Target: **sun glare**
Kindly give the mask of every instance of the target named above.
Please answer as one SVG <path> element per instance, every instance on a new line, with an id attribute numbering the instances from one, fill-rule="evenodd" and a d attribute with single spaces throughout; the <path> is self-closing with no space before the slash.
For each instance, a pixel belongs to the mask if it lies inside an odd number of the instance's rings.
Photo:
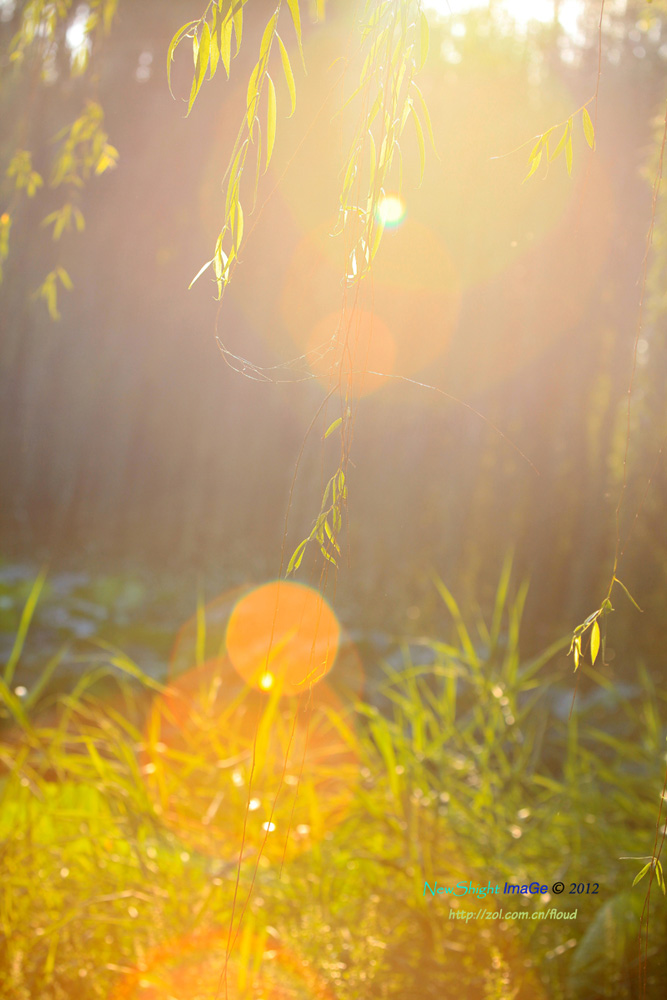
<path id="1" fill-rule="evenodd" d="M 377 209 L 377 215 L 378 221 L 388 228 L 398 226 L 403 220 L 405 216 L 406 210 L 405 204 L 400 196 L 391 194 L 387 195 L 380 199 Z"/>
<path id="2" fill-rule="evenodd" d="M 532 21 L 547 23 L 554 22 L 554 0 L 500 0 L 499 9 L 505 11 L 518 27 L 525 28 Z M 464 15 L 476 9 L 488 8 L 488 0 L 426 0 L 425 8 L 445 17 Z M 558 19 L 562 27 L 571 35 L 576 31 L 578 16 L 581 10 L 581 0 L 562 0 L 558 10 Z"/>

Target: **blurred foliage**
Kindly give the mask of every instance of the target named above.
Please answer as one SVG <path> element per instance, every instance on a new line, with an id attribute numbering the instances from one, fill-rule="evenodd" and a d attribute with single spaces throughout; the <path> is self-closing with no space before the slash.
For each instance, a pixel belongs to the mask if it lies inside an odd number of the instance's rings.
<path id="1" fill-rule="evenodd" d="M 29 112 L 40 89 L 51 85 L 63 71 L 69 56 L 69 76 L 73 79 L 86 73 L 92 48 L 110 31 L 118 0 L 91 0 L 90 4 L 76 6 L 69 0 L 50 3 L 43 0 L 30 1 L 6 6 L 9 17 L 3 17 L 3 23 L 14 17 L 18 28 L 12 36 L 0 39 L 7 44 L 0 49 L 3 73 L 5 139 L 0 150 L 0 196 L 3 202 L 2 227 L 0 238 L 0 266 L 9 254 L 9 235 L 13 223 L 26 221 L 25 197 L 32 200 L 42 188 L 41 206 L 58 206 L 43 216 L 40 226 L 51 227 L 54 242 L 73 226 L 81 233 L 86 223 L 80 205 L 80 191 L 92 175 L 102 174 L 116 163 L 118 152 L 109 142 L 104 126 L 104 112 L 99 103 L 88 98 L 77 118 L 46 139 Z M 44 299 L 51 320 L 59 320 L 58 288 L 72 289 L 71 279 L 63 266 L 58 263 L 49 272 L 35 292 L 35 297 Z M 41 172 L 33 168 L 33 159 L 41 163 Z M 34 149 L 21 148 L 27 143 L 34 144 Z M 9 162 L 5 169 L 1 162 L 5 157 Z M 48 187 L 44 188 L 44 176 L 48 176 Z M 12 142 L 20 142 L 18 148 L 12 148 Z"/>

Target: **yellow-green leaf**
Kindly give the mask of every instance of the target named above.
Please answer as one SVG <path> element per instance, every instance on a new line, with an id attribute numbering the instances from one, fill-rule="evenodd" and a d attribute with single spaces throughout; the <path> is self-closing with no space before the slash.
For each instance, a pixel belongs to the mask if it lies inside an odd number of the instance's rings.
<path id="1" fill-rule="evenodd" d="M 304 539 L 296 548 L 289 562 L 286 573 L 287 577 L 292 572 L 298 569 L 301 563 L 308 539 Z"/>
<path id="2" fill-rule="evenodd" d="M 264 60 L 265 66 L 268 60 L 273 39 L 277 19 L 277 15 L 275 12 L 267 24 L 264 31 L 260 47 L 260 60 Z"/>
<path id="3" fill-rule="evenodd" d="M 560 154 L 563 150 L 568 137 L 570 127 L 568 123 L 565 128 L 563 133 L 556 147 L 549 157 L 549 162 L 553 162 Z"/>
<path id="4" fill-rule="evenodd" d="M 267 138 L 266 169 L 269 165 L 274 147 L 276 130 L 276 124 L 277 108 L 275 87 L 271 76 L 267 72 L 268 92 L 267 123 Z"/>
<path id="5" fill-rule="evenodd" d="M 276 37 L 279 43 L 283 69 L 290 96 L 291 106 L 290 118 L 293 114 L 296 106 L 296 89 L 292 70 L 288 54 L 279 34 L 276 31 Z"/>
<path id="6" fill-rule="evenodd" d="M 542 155 L 542 150 L 540 150 L 537 156 L 532 160 L 530 168 L 528 173 L 524 179 L 524 183 L 535 173 L 539 166 L 541 161 Z"/>
<path id="7" fill-rule="evenodd" d="M 342 417 L 339 417 L 330 424 L 325 433 L 324 437 L 325 439 L 329 437 L 342 423 Z"/>
<path id="8" fill-rule="evenodd" d="M 258 61 L 253 69 L 249 80 L 247 92 L 247 118 L 248 126 L 251 130 L 255 114 L 256 107 L 259 97 L 259 91 L 257 85 L 260 69 L 260 62 Z"/>
<path id="9" fill-rule="evenodd" d="M 243 2 L 240 2 L 235 8 L 233 14 L 233 23 L 236 40 L 236 54 L 237 56 L 241 46 L 243 24 Z"/>
<path id="10" fill-rule="evenodd" d="M 236 246 L 240 247 L 243 238 L 244 224 L 244 217 L 242 207 L 239 200 L 236 207 L 236 215 L 237 219 L 236 224 Z"/>
<path id="11" fill-rule="evenodd" d="M 171 63 L 174 57 L 175 50 L 182 39 L 185 35 L 193 26 L 197 24 L 197 21 L 191 21 L 180 27 L 173 37 L 168 49 L 167 63 L 168 85 L 172 97 L 174 96 L 171 87 L 170 75 L 171 69 Z"/>
<path id="12" fill-rule="evenodd" d="M 600 647 L 600 631 L 597 619 L 593 624 L 592 628 L 590 649 L 591 655 L 591 661 L 594 666 Z"/>
<path id="13" fill-rule="evenodd" d="M 529 162 L 531 162 L 536 158 L 541 155 L 544 137 L 542 134 L 531 151 L 529 158 Z"/>
<path id="14" fill-rule="evenodd" d="M 210 266 L 218 258 L 216 257 L 206 262 L 200 269 L 190 283 L 188 287 L 189 291 L 198 279 Z M 222 272 L 222 268 L 220 266 L 220 277 Z M 218 273 L 216 267 L 216 274 Z"/>
<path id="15" fill-rule="evenodd" d="M 213 29 L 210 33 L 210 75 L 209 79 L 213 80 L 216 72 L 220 54 L 219 49 L 217 33 L 213 24 Z"/>
<path id="16" fill-rule="evenodd" d="M 297 39 L 297 42 L 303 65 L 305 72 L 305 61 L 302 44 L 302 36 L 300 15 L 299 4 L 298 0 L 288 0 L 288 5 L 294 26 Z"/>
<path id="17" fill-rule="evenodd" d="M 594 127 L 589 113 L 586 107 L 584 107 L 582 112 L 583 128 L 586 139 L 590 148 L 594 150 L 595 142 L 595 138 Z"/>
<path id="18" fill-rule="evenodd" d="M 429 28 L 427 18 L 422 10 L 420 13 L 420 56 L 419 71 L 423 68 L 427 58 L 429 47 Z"/>
<path id="19" fill-rule="evenodd" d="M 568 175 L 571 176 L 572 170 L 573 151 L 572 146 L 572 138 L 569 134 L 568 138 L 565 151 L 566 155 L 566 160 Z"/>
<path id="20" fill-rule="evenodd" d="M 426 124 L 428 134 L 434 153 L 438 156 L 435 143 L 429 111 L 421 90 L 413 79 L 411 85 L 417 95 L 421 108 L 422 116 Z"/>
<path id="21" fill-rule="evenodd" d="M 197 56 L 195 70 L 188 106 L 188 115 L 191 110 L 197 95 L 202 84 L 209 66 L 210 48 L 210 31 L 208 23 L 204 21 L 197 51 Z"/>
<path id="22" fill-rule="evenodd" d="M 72 282 L 67 271 L 61 266 L 56 267 L 56 272 L 62 283 L 64 287 L 68 290 L 72 290 L 73 286 Z"/>
<path id="23" fill-rule="evenodd" d="M 220 35 L 220 54 L 228 79 L 230 74 L 231 56 L 232 24 L 231 13 L 228 13 L 224 20 L 221 22 L 219 31 Z"/>
<path id="24" fill-rule="evenodd" d="M 614 577 L 614 582 L 619 584 L 624 591 L 631 602 L 636 607 L 639 612 L 644 613 L 638 604 L 632 596 L 625 585 L 616 577 Z"/>
<path id="25" fill-rule="evenodd" d="M 420 186 L 423 180 L 425 167 L 425 147 L 423 131 L 421 122 L 414 106 L 411 104 L 410 108 L 413 116 L 419 149 L 420 165 Z"/>

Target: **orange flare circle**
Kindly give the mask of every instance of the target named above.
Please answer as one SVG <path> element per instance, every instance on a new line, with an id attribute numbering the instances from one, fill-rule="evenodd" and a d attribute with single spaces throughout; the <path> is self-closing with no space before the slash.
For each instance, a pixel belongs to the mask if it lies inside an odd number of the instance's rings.
<path id="1" fill-rule="evenodd" d="M 393 372 L 396 355 L 396 344 L 386 323 L 379 317 L 368 311 L 361 310 L 352 316 L 347 332 L 340 332 L 334 343 L 332 336 L 340 322 L 340 312 L 330 313 L 314 325 L 308 345 L 311 370 L 328 386 L 342 376 L 344 386 L 355 397 L 366 395 L 380 387 Z"/>
<path id="2" fill-rule="evenodd" d="M 297 694 L 322 678 L 330 669 L 336 657 L 340 636 L 340 627 L 335 615 L 323 597 L 311 588 L 294 582 L 276 581 L 259 587 L 238 601 L 230 617 L 226 634 L 227 653 L 234 667 L 246 683 L 255 688 L 268 691 L 278 686 L 282 694 Z"/>

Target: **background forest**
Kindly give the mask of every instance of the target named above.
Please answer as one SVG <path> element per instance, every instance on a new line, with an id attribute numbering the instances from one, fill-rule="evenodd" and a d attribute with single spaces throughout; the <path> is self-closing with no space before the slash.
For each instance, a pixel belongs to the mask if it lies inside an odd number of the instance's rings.
<path id="1" fill-rule="evenodd" d="M 436 137 L 419 186 L 419 134 L 405 130 L 402 214 L 385 232 L 374 268 L 373 304 L 380 344 L 363 387 L 356 412 L 338 571 L 327 592 L 342 633 L 330 691 L 308 708 L 269 694 L 260 731 L 259 801 L 281 793 L 293 710 L 303 744 L 294 840 L 279 876 L 280 853 L 254 843 L 238 869 L 249 902 L 233 946 L 229 996 L 585 998 L 664 995 L 665 898 L 654 891 L 643 971 L 637 942 L 647 881 L 631 882 L 658 844 L 665 744 L 664 652 L 667 569 L 665 430 L 667 423 L 667 210 L 658 199 L 636 352 L 643 268 L 664 124 L 667 5 L 653 1 L 596 0 L 423 3 L 429 26 L 428 59 L 418 78 Z M 276 70 L 278 125 L 274 157 L 261 183 L 240 262 L 219 309 L 209 272 L 187 289 L 213 248 L 223 212 L 221 185 L 271 2 L 249 1 L 232 77 L 205 83 L 185 121 L 192 71 L 189 53 L 177 51 L 169 93 L 165 69 L 170 41 L 183 22 L 200 17 L 204 3 L 148 0 L 50 5 L 0 1 L 0 213 L 0 308 L 0 531 L 1 787 L 0 997 L 214 997 L 226 962 L 230 902 L 249 795 L 250 722 L 222 740 L 221 729 L 260 710 L 221 657 L 237 596 L 276 578 L 317 515 L 337 440 L 307 431 L 326 394 L 326 371 L 303 360 L 327 336 L 341 298 L 341 259 L 329 235 L 336 223 L 346 122 L 335 113 L 353 89 L 350 78 L 334 87 L 336 59 L 349 53 L 362 9 L 350 0 L 301 5 L 305 76 L 291 27 L 282 28 L 296 78 L 297 108 L 288 120 L 289 90 Z M 447 926 L 444 906 L 423 898 L 424 878 L 600 883 L 599 897 L 579 896 L 577 924 Z M 57 140 L 94 100 L 106 163 L 83 163 L 70 219 L 57 220 L 65 196 L 52 171 Z M 601 657 L 574 674 L 568 636 L 603 600 L 612 570 L 628 440 L 619 574 L 643 613 L 617 588 Z M 594 151 L 576 119 L 571 177 L 562 156 L 525 180 L 536 136 L 564 122 L 597 91 Z M 12 42 L 32 5 L 45 21 L 58 9 L 52 45 L 12 59 Z M 232 795 L 219 815 L 211 770 L 239 757 Z M 16 150 L 29 150 L 43 183 L 17 191 Z M 322 557 L 310 546 L 297 578 L 317 587 Z M 260 817 L 269 833 L 294 819 L 286 802 Z M 231 351 L 267 371 L 225 363 L 215 336 Z M 109 20 L 109 31 L 84 32 L 91 12 Z M 56 300 L 42 283 L 59 266 Z M 163 772 L 156 746 L 172 751 Z M 628 425 L 628 386 L 636 363 Z"/>

